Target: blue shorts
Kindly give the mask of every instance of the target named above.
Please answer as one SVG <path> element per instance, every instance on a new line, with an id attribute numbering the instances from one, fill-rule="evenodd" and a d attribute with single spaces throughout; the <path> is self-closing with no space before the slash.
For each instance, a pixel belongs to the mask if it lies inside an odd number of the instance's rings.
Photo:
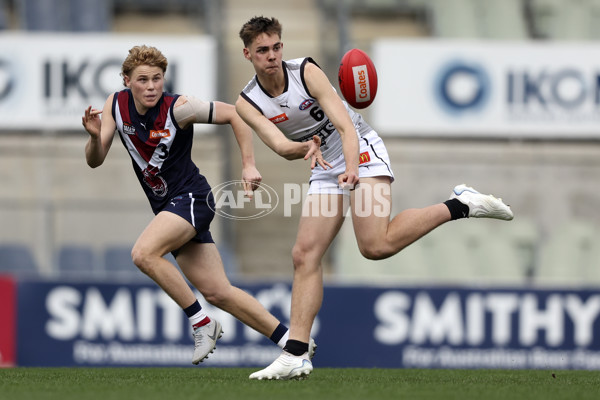
<path id="1" fill-rule="evenodd" d="M 214 198 L 211 191 L 205 194 L 195 193 L 189 193 L 185 195 L 180 195 L 170 199 L 166 206 L 161 210 L 170 212 L 180 216 L 190 223 L 195 229 L 197 233 L 195 237 L 190 240 L 201 243 L 215 243 L 209 229 L 212 221 L 215 215 L 214 211 L 215 207 Z M 172 253 L 176 256 L 176 252 Z"/>

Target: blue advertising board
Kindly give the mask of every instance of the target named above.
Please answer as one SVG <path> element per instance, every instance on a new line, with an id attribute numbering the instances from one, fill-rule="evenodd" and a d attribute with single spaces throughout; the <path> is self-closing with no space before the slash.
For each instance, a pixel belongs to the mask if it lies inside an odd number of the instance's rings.
<path id="1" fill-rule="evenodd" d="M 529 288 L 411 287 L 325 286 L 323 305 L 314 324 L 312 334 L 318 345 L 315 367 L 450 368 L 479 368 L 600 369 L 600 293 L 595 290 L 545 290 Z M 17 365 L 25 366 L 190 366 L 193 345 L 189 323 L 181 309 L 152 282 L 129 283 L 21 281 L 18 285 L 18 322 Z M 198 294 L 204 308 L 223 325 L 224 334 L 215 351 L 203 365 L 208 367 L 265 366 L 278 356 L 280 349 L 266 338 L 242 324 L 230 315 L 207 304 Z M 284 323 L 289 323 L 290 283 L 238 284 L 252 295 Z"/>

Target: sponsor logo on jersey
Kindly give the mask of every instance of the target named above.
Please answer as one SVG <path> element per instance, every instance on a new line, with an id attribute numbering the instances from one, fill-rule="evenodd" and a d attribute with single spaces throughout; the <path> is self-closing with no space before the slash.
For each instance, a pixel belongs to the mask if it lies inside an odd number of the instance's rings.
<path id="1" fill-rule="evenodd" d="M 124 133 L 128 135 L 135 135 L 136 131 L 135 132 L 135 128 L 133 125 L 126 123 L 124 123 L 123 128 Z"/>
<path id="2" fill-rule="evenodd" d="M 289 119 L 285 113 L 283 113 L 281 114 L 268 119 L 271 121 L 275 124 L 287 121 Z"/>
<path id="3" fill-rule="evenodd" d="M 324 122 L 315 129 L 311 131 L 307 134 L 301 137 L 293 139 L 294 141 L 299 142 L 303 142 L 312 140 L 312 137 L 316 135 L 321 138 L 321 146 L 325 151 L 327 148 L 327 138 L 335 131 L 335 127 L 328 118 Z"/>
<path id="4" fill-rule="evenodd" d="M 302 111 L 310 107 L 315 101 L 314 99 L 306 99 L 300 104 L 299 109 Z"/>
<path id="5" fill-rule="evenodd" d="M 359 155 L 359 165 L 362 164 L 372 161 L 370 159 L 370 156 L 368 152 L 364 152 Z"/>
<path id="6" fill-rule="evenodd" d="M 150 130 L 150 137 L 151 139 L 171 137 L 169 129 L 165 129 L 163 130 Z"/>

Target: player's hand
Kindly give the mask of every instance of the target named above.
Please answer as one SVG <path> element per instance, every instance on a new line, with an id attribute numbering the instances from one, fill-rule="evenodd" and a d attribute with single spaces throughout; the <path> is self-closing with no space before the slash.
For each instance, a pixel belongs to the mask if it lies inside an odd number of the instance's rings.
<path id="1" fill-rule="evenodd" d="M 304 160 L 308 160 L 310 157 L 311 163 L 311 169 L 315 168 L 318 163 L 323 169 L 327 169 L 327 167 L 332 168 L 332 166 L 326 161 L 324 159 L 320 149 L 321 144 L 321 140 L 319 136 L 314 135 L 310 144 L 309 149 L 304 158 Z"/>
<path id="2" fill-rule="evenodd" d="M 86 130 L 91 136 L 96 137 L 100 135 L 101 126 L 101 122 L 100 115 L 102 112 L 102 110 L 94 109 L 90 105 L 85 111 L 82 120 L 82 124 Z"/>
<path id="3" fill-rule="evenodd" d="M 243 168 L 242 173 L 242 183 L 246 198 L 252 198 L 255 190 L 260 186 L 260 182 L 262 181 L 262 177 L 260 173 L 255 166 L 248 166 Z"/>
<path id="4" fill-rule="evenodd" d="M 354 190 L 359 183 L 359 178 L 358 171 L 347 169 L 344 173 L 338 176 L 338 186 L 342 189 Z"/>

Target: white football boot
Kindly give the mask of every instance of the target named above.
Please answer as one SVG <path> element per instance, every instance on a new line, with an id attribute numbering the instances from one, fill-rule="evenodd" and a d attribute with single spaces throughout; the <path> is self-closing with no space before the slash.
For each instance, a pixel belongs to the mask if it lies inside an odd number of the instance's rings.
<path id="1" fill-rule="evenodd" d="M 264 369 L 253 373 L 249 377 L 250 379 L 259 380 L 288 380 L 292 379 L 299 380 L 306 379 L 313 369 L 312 363 L 309 359 L 308 352 L 303 354 L 302 356 L 295 356 L 285 351 L 284 350 L 274 362 Z"/>
<path id="2" fill-rule="evenodd" d="M 462 203 L 469 207 L 468 217 L 479 218 L 490 218 L 508 221 L 512 220 L 514 216 L 512 211 L 508 205 L 504 204 L 501 198 L 497 198 L 492 195 L 485 195 L 470 187 L 462 184 L 455 187 L 449 199 L 457 198 Z"/>
<path id="3" fill-rule="evenodd" d="M 220 323 L 213 319 L 207 324 L 195 329 L 193 334 L 195 345 L 192 363 L 196 365 L 206 359 L 210 353 L 214 352 L 216 346 L 216 342 L 222 335 L 222 327 Z"/>
<path id="4" fill-rule="evenodd" d="M 317 346 L 317 345 L 313 338 L 311 337 L 309 341 L 309 345 L 308 354 L 310 360 L 312 360 L 313 359 L 316 352 Z"/>

